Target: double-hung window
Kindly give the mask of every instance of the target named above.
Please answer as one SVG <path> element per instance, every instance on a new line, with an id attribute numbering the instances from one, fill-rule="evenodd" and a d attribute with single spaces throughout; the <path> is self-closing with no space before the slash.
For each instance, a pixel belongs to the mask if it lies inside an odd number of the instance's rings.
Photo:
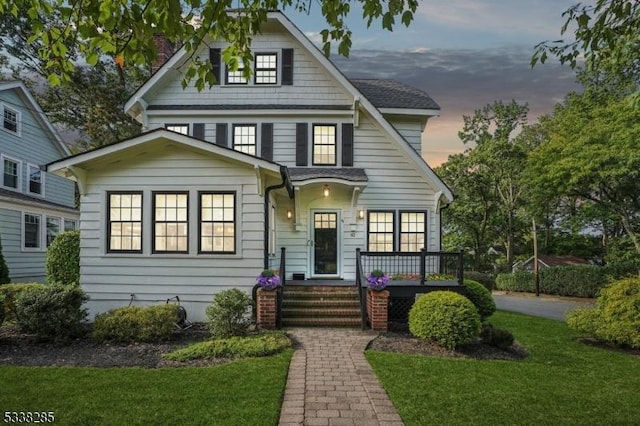
<path id="1" fill-rule="evenodd" d="M 400 212 L 400 252 L 418 252 L 425 247 L 426 237 L 426 212 Z"/>
<path id="2" fill-rule="evenodd" d="M 313 165 L 336 165 L 336 125 L 313 125 Z"/>
<path id="3" fill-rule="evenodd" d="M 187 124 L 166 124 L 164 129 L 171 131 L 182 134 L 187 135 L 189 134 L 189 125 Z"/>
<path id="4" fill-rule="evenodd" d="M 256 156 L 256 125 L 249 125 L 244 124 L 240 125 L 233 125 L 233 146 L 235 150 L 252 155 Z"/>
<path id="5" fill-rule="evenodd" d="M 5 130 L 20 135 L 20 112 L 11 108 L 4 104 L 0 105 L 2 112 L 2 128 Z"/>
<path id="6" fill-rule="evenodd" d="M 188 253 L 188 200 L 189 196 L 188 192 L 165 193 L 155 192 L 153 194 L 154 207 L 153 234 L 153 253 Z"/>
<path id="7" fill-rule="evenodd" d="M 244 64 L 241 58 L 237 58 L 238 67 L 235 71 L 228 67 L 227 66 L 226 84 L 235 84 L 246 85 L 248 82 L 247 78 L 244 75 Z"/>
<path id="8" fill-rule="evenodd" d="M 142 253 L 142 192 L 129 192 L 123 193 L 109 192 L 107 196 L 108 198 L 107 218 L 108 228 L 108 243 L 107 252 Z"/>
<path id="9" fill-rule="evenodd" d="M 368 211 L 368 251 L 377 252 L 394 252 L 394 231 L 395 227 L 394 218 L 394 212 L 390 211 Z"/>
<path id="10" fill-rule="evenodd" d="M 29 193 L 39 195 L 43 195 L 43 185 L 44 175 L 41 170 L 39 166 L 28 164 L 29 189 Z"/>
<path id="11" fill-rule="evenodd" d="M 274 53 L 255 53 L 255 84 L 260 85 L 270 85 L 277 84 L 277 55 Z"/>
<path id="12" fill-rule="evenodd" d="M 233 254 L 236 250 L 236 197 L 235 193 L 229 192 L 199 192 L 199 253 L 214 253 Z"/>
<path id="13" fill-rule="evenodd" d="M 40 228 L 41 222 L 41 216 L 33 214 L 25 213 L 23 219 L 23 247 L 26 249 L 40 249 L 41 245 L 41 232 Z"/>
<path id="14" fill-rule="evenodd" d="M 5 187 L 20 190 L 20 178 L 21 162 L 7 157 L 1 157 L 2 161 L 2 171 L 3 169 L 2 185 Z"/>

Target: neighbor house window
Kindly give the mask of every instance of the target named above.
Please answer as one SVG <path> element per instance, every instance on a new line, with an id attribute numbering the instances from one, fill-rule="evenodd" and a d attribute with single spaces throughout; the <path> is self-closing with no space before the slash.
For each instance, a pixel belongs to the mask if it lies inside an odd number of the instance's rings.
<path id="1" fill-rule="evenodd" d="M 277 55 L 274 53 L 265 53 L 261 54 L 255 54 L 255 84 L 277 84 Z"/>
<path id="2" fill-rule="evenodd" d="M 56 217 L 46 217 L 46 246 L 49 247 L 56 237 L 60 232 L 60 218 Z"/>
<path id="3" fill-rule="evenodd" d="M 418 252 L 425 247 L 426 235 L 426 212 L 400 212 L 400 251 L 405 252 Z"/>
<path id="4" fill-rule="evenodd" d="M 377 252 L 390 252 L 394 251 L 394 212 L 382 212 L 370 211 L 368 214 L 368 251 Z"/>
<path id="5" fill-rule="evenodd" d="M 2 181 L 3 186 L 10 188 L 16 189 L 20 189 L 20 168 L 21 162 L 16 160 L 11 159 L 7 157 L 2 157 L 3 180 Z"/>
<path id="6" fill-rule="evenodd" d="M 313 125 L 313 165 L 336 165 L 336 125 Z"/>
<path id="7" fill-rule="evenodd" d="M 23 236 L 24 240 L 24 249 L 39 249 L 41 246 L 41 230 L 40 232 L 41 217 L 37 215 L 25 213 L 24 216 L 24 232 Z"/>
<path id="8" fill-rule="evenodd" d="M 227 73 L 226 80 L 227 84 L 247 84 L 247 79 L 244 75 L 244 65 L 241 59 L 238 57 L 238 67 L 236 71 L 231 70 L 227 65 Z"/>
<path id="9" fill-rule="evenodd" d="M 108 246 L 107 250 L 110 252 L 142 252 L 142 192 L 124 193 L 114 193 L 112 192 L 108 194 L 107 222 L 108 224 Z"/>
<path id="10" fill-rule="evenodd" d="M 187 124 L 166 124 L 164 129 L 171 131 L 182 134 L 187 135 L 189 134 L 189 125 Z"/>
<path id="11" fill-rule="evenodd" d="M 233 146 L 235 150 L 252 155 L 256 155 L 256 125 L 233 125 Z"/>
<path id="12" fill-rule="evenodd" d="M 33 194 L 43 195 L 43 180 L 44 176 L 39 166 L 28 164 L 29 188 L 29 192 Z"/>
<path id="13" fill-rule="evenodd" d="M 236 228 L 235 217 L 235 193 L 214 193 L 203 192 L 199 193 L 200 201 L 199 245 L 199 253 L 222 253 L 231 254 L 236 252 L 235 243 Z"/>
<path id="14" fill-rule="evenodd" d="M 153 193 L 154 198 L 153 243 L 153 253 L 188 253 L 188 193 Z"/>
<path id="15" fill-rule="evenodd" d="M 72 231 L 77 229 L 77 221 L 72 219 L 64 219 L 64 231 Z"/>
<path id="16" fill-rule="evenodd" d="M 3 125 L 3 129 L 10 132 L 18 134 L 20 133 L 20 113 L 16 110 L 13 109 L 3 104 L 1 105 L 2 109 L 3 121 L 2 120 Z"/>

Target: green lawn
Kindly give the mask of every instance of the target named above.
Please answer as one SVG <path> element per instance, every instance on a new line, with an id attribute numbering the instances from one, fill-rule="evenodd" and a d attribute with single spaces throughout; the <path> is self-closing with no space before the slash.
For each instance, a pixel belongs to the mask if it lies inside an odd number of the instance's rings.
<path id="1" fill-rule="evenodd" d="M 483 361 L 429 357 L 373 352 L 367 352 L 368 359 L 406 424 L 411 425 L 543 425 L 640 425 L 640 357 L 603 349 L 585 346 L 575 341 L 577 335 L 561 322 L 498 311 L 491 319 L 492 324 L 511 330 L 517 339 L 529 349 L 530 357 L 524 361 Z"/>
<path id="2" fill-rule="evenodd" d="M 288 349 L 285 353 L 265 358 L 245 359 L 214 367 L 198 368 L 168 368 L 158 369 L 118 368 L 100 369 L 96 368 L 0 367 L 0 416 L 6 411 L 55 411 L 55 424 L 72 425 L 153 425 L 275 425 L 278 421 L 283 392 L 292 351 Z"/>

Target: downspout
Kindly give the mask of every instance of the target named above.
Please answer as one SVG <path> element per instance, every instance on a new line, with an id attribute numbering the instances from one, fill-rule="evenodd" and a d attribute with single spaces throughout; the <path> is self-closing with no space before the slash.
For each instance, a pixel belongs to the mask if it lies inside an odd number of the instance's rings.
<path id="1" fill-rule="evenodd" d="M 271 191 L 287 187 L 290 198 L 293 198 L 293 187 L 292 187 L 286 166 L 280 166 L 280 173 L 282 178 L 282 182 L 278 184 L 270 186 L 265 189 L 264 200 L 264 238 L 263 236 L 264 245 L 263 249 L 264 255 L 264 265 L 263 269 L 269 269 L 269 232 L 270 216 L 269 199 Z"/>

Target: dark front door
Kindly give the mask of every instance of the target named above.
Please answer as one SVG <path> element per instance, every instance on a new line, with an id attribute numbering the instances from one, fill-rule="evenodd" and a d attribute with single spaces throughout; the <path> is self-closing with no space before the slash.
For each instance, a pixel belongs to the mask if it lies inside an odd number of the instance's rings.
<path id="1" fill-rule="evenodd" d="M 314 268 L 313 275 L 338 275 L 338 214 L 335 212 L 314 212 L 313 217 L 313 226 L 314 242 L 313 249 L 314 259 L 313 266 Z"/>

